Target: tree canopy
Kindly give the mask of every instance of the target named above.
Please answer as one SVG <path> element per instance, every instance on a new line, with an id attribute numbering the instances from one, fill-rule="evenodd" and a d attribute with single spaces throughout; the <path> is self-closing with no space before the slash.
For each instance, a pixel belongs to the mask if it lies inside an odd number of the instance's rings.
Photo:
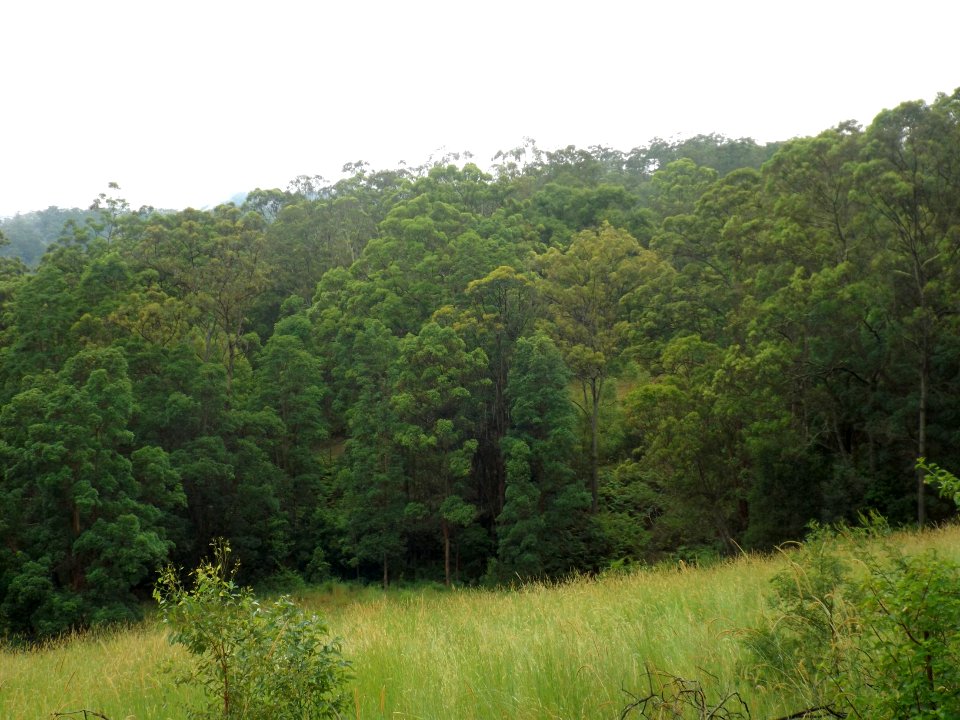
<path id="1" fill-rule="evenodd" d="M 499 154 L 491 172 L 452 157 L 417 168 L 376 171 L 359 162 L 340 183 L 298 177 L 287 189 L 253 189 L 242 203 L 173 212 L 129 208 L 114 186 L 85 211 L 51 209 L 2 222 L 7 254 L 0 268 L 0 634 L 38 636 L 134 616 L 159 566 L 170 560 L 194 567 L 213 538 L 229 540 L 246 583 L 298 575 L 312 582 L 333 575 L 377 582 L 504 583 L 600 570 L 613 564 L 765 548 L 802 535 L 810 522 L 851 518 L 871 508 L 900 523 L 937 521 L 955 510 L 925 493 L 914 463 L 922 455 L 947 468 L 960 466 L 960 91 L 884 111 L 865 129 L 849 123 L 771 146 L 709 134 L 677 143 L 657 140 L 626 153 L 602 147 L 542 151 L 534 144 Z"/>

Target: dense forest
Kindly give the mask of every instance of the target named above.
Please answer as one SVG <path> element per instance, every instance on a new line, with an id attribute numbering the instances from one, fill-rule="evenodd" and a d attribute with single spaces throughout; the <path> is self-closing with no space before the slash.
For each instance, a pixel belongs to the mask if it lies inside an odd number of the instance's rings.
<path id="1" fill-rule="evenodd" d="M 952 510 L 925 490 L 914 464 L 921 455 L 951 469 L 960 467 L 960 101 L 959 92 L 881 112 L 866 129 L 849 122 L 813 136 L 769 145 L 711 135 L 675 142 L 656 140 L 626 153 L 603 147 L 542 151 L 533 142 L 497 156 L 490 172 L 454 156 L 416 168 L 380 170 L 355 162 L 338 183 L 300 176 L 285 190 L 253 190 L 242 203 L 173 212 L 130 208 L 113 187 L 85 211 L 50 210 L 6 220 L 0 229 L 20 239 L 43 222 L 71 212 L 42 257 L 0 258 L 0 634 L 32 636 L 131 617 L 164 562 L 193 567 L 216 537 L 230 540 L 246 583 L 355 577 L 370 582 L 510 583 L 632 563 L 766 548 L 803 535 L 809 521 L 832 522 L 872 509 L 900 523 L 942 520 Z"/>

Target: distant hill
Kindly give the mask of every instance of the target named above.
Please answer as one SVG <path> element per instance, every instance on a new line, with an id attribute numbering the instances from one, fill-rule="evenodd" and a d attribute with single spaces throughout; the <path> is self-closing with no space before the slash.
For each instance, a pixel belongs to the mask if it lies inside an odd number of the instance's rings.
<path id="1" fill-rule="evenodd" d="M 69 221 L 83 223 L 85 219 L 94 215 L 94 211 L 75 208 L 68 209 L 51 206 L 44 210 L 30 212 L 0 219 L 0 230 L 10 243 L 0 249 L 0 256 L 17 257 L 30 267 L 35 267 L 44 253 L 47 247 L 61 237 L 65 224 Z"/>

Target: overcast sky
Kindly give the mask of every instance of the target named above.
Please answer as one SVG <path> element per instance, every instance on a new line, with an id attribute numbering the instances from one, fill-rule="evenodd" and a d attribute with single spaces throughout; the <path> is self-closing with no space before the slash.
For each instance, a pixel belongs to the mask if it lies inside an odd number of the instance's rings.
<path id="1" fill-rule="evenodd" d="M 208 206 L 255 187 L 283 187 L 300 173 L 336 180 L 344 163 L 363 159 L 379 169 L 422 163 L 431 155 L 469 150 L 483 166 L 497 150 L 518 147 L 529 136 L 542 148 L 603 145 L 626 151 L 655 137 L 672 138 L 712 132 L 767 141 L 813 134 L 850 118 L 867 125 L 880 110 L 913 99 L 929 100 L 960 85 L 960 56 L 956 55 L 960 6 L 952 0 L 871 1 L 705 0 L 530 2 L 526 0 L 445 1 L 191 1 L 11 0 L 0 7 L 0 216 L 56 206 L 86 206 L 114 180 L 131 204 L 172 208 Z"/>

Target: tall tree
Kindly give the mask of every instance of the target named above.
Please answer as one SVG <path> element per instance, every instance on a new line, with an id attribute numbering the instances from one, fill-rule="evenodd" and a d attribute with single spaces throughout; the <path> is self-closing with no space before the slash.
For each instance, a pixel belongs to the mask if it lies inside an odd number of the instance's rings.
<path id="1" fill-rule="evenodd" d="M 894 286 L 898 303 L 897 320 L 905 346 L 913 358 L 916 370 L 916 456 L 927 456 L 931 386 L 934 379 L 933 359 L 942 338 L 956 315 L 955 302 L 950 290 L 957 289 L 957 262 L 960 257 L 960 89 L 949 96 L 941 94 L 934 103 L 910 102 L 880 113 L 865 133 L 864 160 L 856 171 L 859 191 L 870 212 L 865 216 L 866 225 L 886 239 L 885 258 L 894 274 Z M 924 472 L 916 470 L 917 520 L 922 526 L 926 519 Z"/>
<path id="2" fill-rule="evenodd" d="M 480 387 L 490 381 L 483 377 L 488 361 L 482 350 L 467 351 L 465 344 L 453 329 L 430 322 L 423 327 L 418 335 L 409 335 L 401 341 L 397 373 L 391 402 L 399 421 L 395 439 L 406 455 L 407 475 L 410 479 L 410 500 L 423 506 L 424 518 L 438 523 L 442 534 L 445 583 L 449 585 L 452 579 L 451 554 L 454 534 L 457 528 L 470 525 L 475 519 L 477 510 L 463 481 L 470 475 L 472 457 L 478 445 L 474 436 L 480 409 L 478 401 Z"/>
<path id="3" fill-rule="evenodd" d="M 482 278 L 471 281 L 466 287 L 465 296 L 472 303 L 464 315 L 469 319 L 462 322 L 467 333 L 472 334 L 474 344 L 483 349 L 489 361 L 488 376 L 491 382 L 485 426 L 481 434 L 478 457 L 491 459 L 479 469 L 492 473 L 490 490 L 495 494 L 488 501 L 494 517 L 503 510 L 506 487 L 504 470 L 499 442 L 506 435 L 509 423 L 509 411 L 506 389 L 516 341 L 533 325 L 538 304 L 533 276 L 529 273 L 519 273 L 511 266 L 500 266 Z"/>
<path id="4" fill-rule="evenodd" d="M 349 437 L 345 444 L 345 456 L 339 479 L 342 487 L 346 543 L 353 563 L 374 562 L 381 566 L 383 587 L 389 586 L 391 566 L 401 559 L 406 549 L 406 531 L 405 512 L 409 501 L 401 448 L 395 443 L 395 436 L 399 430 L 399 418 L 390 400 L 399 350 L 397 339 L 377 320 L 369 319 L 355 338 L 352 347 L 352 375 L 359 388 L 358 397 L 347 412 Z"/>
<path id="5" fill-rule="evenodd" d="M 747 521 L 743 429 L 753 418 L 750 393 L 745 390 L 750 374 L 741 367 L 747 361 L 732 347 L 727 358 L 722 348 L 692 335 L 673 339 L 664 349 L 660 358 L 660 372 L 655 381 L 638 386 L 626 398 L 626 422 L 629 432 L 638 441 L 633 453 L 639 466 L 639 479 L 649 490 L 643 494 L 655 502 L 646 512 L 655 520 L 652 527 L 652 550 L 662 551 L 681 546 L 711 545 L 732 553 Z"/>
<path id="6" fill-rule="evenodd" d="M 287 557 L 277 558 L 287 567 L 305 569 L 314 556 L 320 541 L 320 529 L 315 527 L 317 507 L 326 501 L 325 492 L 328 469 L 322 461 L 321 445 L 329 436 L 323 401 L 327 393 L 320 361 L 313 352 L 312 329 L 308 319 L 300 313 L 282 319 L 276 324 L 274 332 L 257 358 L 257 367 L 254 373 L 250 405 L 256 412 L 275 416 L 279 422 L 278 431 L 271 444 L 270 460 L 281 472 L 275 493 L 282 512 L 288 522 L 291 546 Z"/>
<path id="7" fill-rule="evenodd" d="M 615 372 L 629 329 L 623 300 L 644 283 L 646 278 L 659 272 L 661 264 L 655 253 L 645 249 L 627 232 L 605 224 L 601 228 L 578 233 L 566 251 L 553 248 L 535 259 L 540 275 L 538 289 L 545 302 L 549 333 L 557 342 L 568 366 L 581 386 L 582 399 L 579 406 L 587 420 L 590 442 L 590 487 L 594 512 L 597 508 L 599 481 L 599 424 L 605 384 Z"/>
<path id="8" fill-rule="evenodd" d="M 199 353 L 204 362 L 217 359 L 222 361 L 226 369 L 227 387 L 231 388 L 238 360 L 247 347 L 246 337 L 251 309 L 266 284 L 267 268 L 263 260 L 264 238 L 264 219 L 254 211 L 244 214 L 232 205 L 224 205 L 208 213 L 190 210 L 174 215 L 156 215 L 144 229 L 135 251 L 138 262 L 157 272 L 160 288 L 174 291 L 197 309 L 195 322 L 199 334 Z"/>
<path id="9" fill-rule="evenodd" d="M 33 387 L 18 394 L 0 413 L 0 451 L 4 467 L 1 489 L 5 518 L 1 529 L 3 546 L 15 549 L 0 589 L 0 616 L 6 629 L 15 633 L 48 634 L 103 621 L 134 617 L 138 609 L 132 591 L 167 555 L 171 548 L 163 527 L 164 513 L 184 501 L 179 479 L 160 448 L 132 448 L 133 435 L 126 429 L 132 409 L 132 393 L 125 360 L 120 350 L 84 350 L 70 359 L 56 376 L 41 376 Z"/>
<path id="10" fill-rule="evenodd" d="M 534 577 L 540 575 L 557 576 L 586 564 L 586 520 L 591 501 L 588 493 L 576 476 L 573 466 L 576 411 L 570 400 L 568 385 L 569 373 L 557 348 L 545 334 L 518 341 L 508 387 L 511 421 L 510 430 L 504 442 L 507 472 L 506 504 L 498 519 L 500 571 L 505 576 Z"/>

